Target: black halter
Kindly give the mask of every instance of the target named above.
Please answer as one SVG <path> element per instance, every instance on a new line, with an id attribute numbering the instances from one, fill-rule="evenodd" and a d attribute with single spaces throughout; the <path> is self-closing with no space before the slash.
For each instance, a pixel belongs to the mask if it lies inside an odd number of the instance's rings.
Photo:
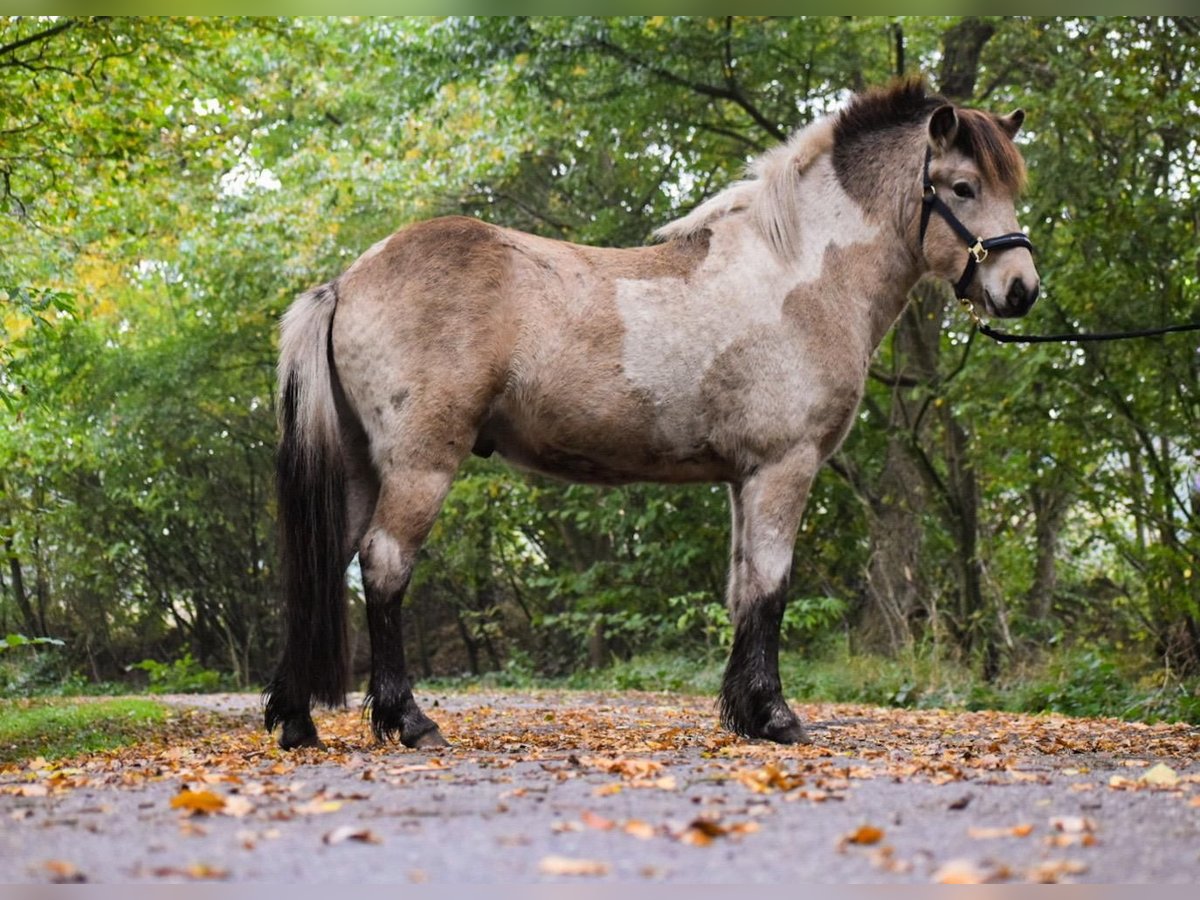
<path id="1" fill-rule="evenodd" d="M 987 258 L 989 251 L 1023 247 L 1032 253 L 1033 246 L 1026 233 L 1016 232 L 985 239 L 976 236 L 958 219 L 946 203 L 938 196 L 930 176 L 931 148 L 927 147 L 924 162 L 922 207 L 920 225 L 920 242 L 922 246 L 932 212 L 937 211 L 956 233 L 967 245 L 968 258 L 965 269 L 954 287 L 956 297 L 961 300 L 966 299 L 966 290 L 973 278 L 977 267 Z"/>

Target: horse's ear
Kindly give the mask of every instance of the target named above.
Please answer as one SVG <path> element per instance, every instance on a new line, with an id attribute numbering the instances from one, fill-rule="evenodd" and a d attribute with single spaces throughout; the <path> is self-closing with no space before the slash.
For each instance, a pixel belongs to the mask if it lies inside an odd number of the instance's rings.
<path id="1" fill-rule="evenodd" d="M 929 121 L 928 130 L 929 142 L 935 152 L 942 153 L 948 150 L 953 144 L 959 127 L 958 117 L 953 105 L 943 105 L 934 111 Z"/>
<path id="2" fill-rule="evenodd" d="M 1025 117 L 1024 109 L 1018 108 L 1007 116 L 998 118 L 998 122 L 1010 139 L 1015 138 L 1020 129 Z"/>

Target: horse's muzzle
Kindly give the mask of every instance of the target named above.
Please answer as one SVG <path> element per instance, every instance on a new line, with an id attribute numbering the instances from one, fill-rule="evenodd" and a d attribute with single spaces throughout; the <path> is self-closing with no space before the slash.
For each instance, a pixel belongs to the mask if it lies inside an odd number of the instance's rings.
<path id="1" fill-rule="evenodd" d="M 998 298 L 989 291 L 984 290 L 984 310 L 990 315 L 1002 318 L 1015 318 L 1023 316 L 1031 309 L 1039 294 L 1039 286 L 1036 281 L 1030 289 L 1023 278 L 1017 276 L 1010 283 L 1006 293 L 1002 298 Z"/>
<path id="2" fill-rule="evenodd" d="M 1039 284 L 1035 281 L 1031 287 L 1027 285 L 1023 278 L 1017 276 L 1010 284 L 1005 298 L 1004 307 L 1000 314 L 1007 317 L 1018 317 L 1023 316 L 1031 309 L 1039 294 Z"/>

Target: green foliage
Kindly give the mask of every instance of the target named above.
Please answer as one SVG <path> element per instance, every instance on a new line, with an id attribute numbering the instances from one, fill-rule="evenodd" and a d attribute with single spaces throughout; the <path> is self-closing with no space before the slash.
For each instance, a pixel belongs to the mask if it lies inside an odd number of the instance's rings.
<path id="1" fill-rule="evenodd" d="M 149 690 L 153 693 L 207 693 L 230 688 L 229 679 L 220 672 L 202 667 L 192 657 L 190 653 L 185 654 L 169 663 L 163 663 L 150 659 L 143 660 L 130 666 L 131 669 L 143 671 L 147 674 Z"/>
<path id="2" fill-rule="evenodd" d="M 0 632 L 62 636 L 66 647 L 0 648 L 10 690 L 58 690 L 75 671 L 96 682 L 124 676 L 132 662 L 154 682 L 205 686 L 218 671 L 241 687 L 262 683 L 279 647 L 272 490 L 274 322 L 295 292 L 336 275 L 361 251 L 406 222 L 444 212 L 469 213 L 552 237 L 611 245 L 632 245 L 741 175 L 745 161 L 796 127 L 837 108 L 850 90 L 885 81 L 901 62 L 938 80 L 962 25 L 990 28 L 974 76 L 979 106 L 1028 110 L 1022 143 L 1033 181 L 1020 216 L 1038 246 L 1044 293 L 1028 328 L 1137 327 L 1200 316 L 1200 176 L 1195 169 L 1200 38 L 1193 22 L 1168 18 L 713 17 L 165 18 L 0 16 L 0 355 Z M 788 646 L 813 650 L 887 631 L 894 660 L 794 670 L 799 691 L 882 702 L 1002 702 L 990 683 L 935 678 L 930 657 L 966 660 L 972 666 L 1033 670 L 1053 634 L 1076 634 L 1105 659 L 1114 648 L 1151 671 L 1200 671 L 1200 469 L 1200 364 L 1187 338 L 1086 347 L 997 348 L 972 338 L 967 322 L 925 297 L 914 315 L 933 327 L 881 346 L 856 430 L 814 486 L 799 537 L 786 623 Z M 628 684 L 692 684 L 686 660 L 704 660 L 698 679 L 710 688 L 731 634 L 723 602 L 729 517 L 724 488 L 644 486 L 605 490 L 520 477 L 496 462 L 472 460 L 455 484 L 416 569 L 408 607 L 409 657 L 422 673 L 492 672 L 511 683 L 612 661 Z M 1086 709 L 1113 676 L 1082 662 L 1083 680 L 1044 687 L 1043 706 Z M 897 549 L 889 569 L 911 588 L 897 621 L 886 621 L 873 567 Z M 1156 696 L 1173 709 L 1190 701 L 1164 683 Z"/>
<path id="3" fill-rule="evenodd" d="M 20 647 L 53 646 L 64 647 L 64 642 L 57 639 L 45 637 L 38 637 L 30 638 L 20 634 L 11 633 L 0 639 L 0 653 Z"/>
<path id="4" fill-rule="evenodd" d="M 79 692 L 83 686 L 80 680 L 72 673 L 68 657 L 61 648 L 65 647 L 64 642 L 58 639 L 41 637 L 29 637 L 19 634 L 9 634 L 0 640 L 0 696 L 20 696 L 32 694 L 49 694 L 62 692 L 64 688 L 72 692 Z"/>
<path id="5" fill-rule="evenodd" d="M 40 756 L 50 760 L 85 752 L 117 748 L 153 734 L 168 716 L 168 710 L 159 704 L 143 700 L 121 699 L 90 701 L 69 701 L 41 699 L 32 701 L 0 700 L 0 764 L 18 762 Z"/>

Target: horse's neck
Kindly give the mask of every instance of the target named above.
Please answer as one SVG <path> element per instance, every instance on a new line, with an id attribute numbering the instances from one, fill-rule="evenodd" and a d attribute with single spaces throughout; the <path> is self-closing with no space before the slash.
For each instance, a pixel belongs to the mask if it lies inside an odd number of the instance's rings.
<path id="1" fill-rule="evenodd" d="M 852 317 L 866 353 L 873 352 L 905 307 L 908 293 L 921 274 L 911 251 L 899 207 L 894 215 L 885 214 L 879 206 L 871 216 L 840 187 L 827 155 L 812 164 L 805 174 L 796 193 L 795 235 L 790 245 L 773 247 L 775 257 L 789 270 L 787 277 L 798 292 L 833 298 L 840 315 Z M 771 244 L 769 215 L 752 216 L 765 243 Z"/>

